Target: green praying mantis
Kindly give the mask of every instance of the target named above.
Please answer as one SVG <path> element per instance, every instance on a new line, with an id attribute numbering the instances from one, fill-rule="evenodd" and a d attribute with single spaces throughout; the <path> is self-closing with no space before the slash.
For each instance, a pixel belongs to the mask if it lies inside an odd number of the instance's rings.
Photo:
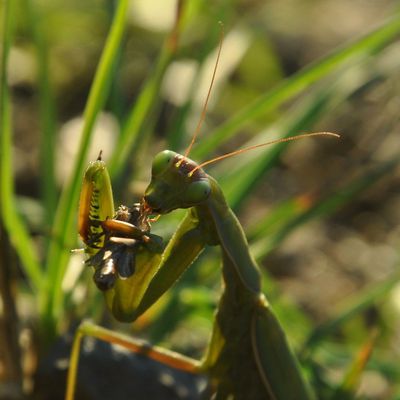
<path id="1" fill-rule="evenodd" d="M 207 351 L 202 360 L 198 361 L 158 347 L 150 347 L 138 341 L 88 323 L 83 323 L 78 329 L 73 345 L 67 385 L 66 400 L 73 400 L 77 372 L 81 339 L 87 335 L 121 345 L 158 361 L 191 373 L 204 373 L 208 375 L 214 399 L 237 399 L 306 400 L 314 397 L 302 375 L 296 359 L 288 344 L 285 334 L 270 305 L 261 290 L 261 277 L 259 269 L 250 253 L 246 238 L 239 221 L 227 203 L 217 181 L 206 173 L 203 168 L 206 164 L 275 142 L 265 143 L 236 151 L 198 165 L 188 157 L 204 117 L 218 62 L 218 56 L 211 84 L 198 126 L 190 144 L 184 155 L 165 150 L 155 156 L 152 166 L 151 181 L 144 193 L 142 201 L 129 208 L 122 205 L 115 213 L 109 175 L 101 156 L 89 165 L 84 177 L 79 210 L 79 231 L 89 257 L 86 263 L 94 267 L 94 282 L 104 292 L 107 306 L 119 321 L 134 321 L 161 297 L 193 262 L 205 246 L 220 246 L 222 257 L 223 292 L 220 298 Z M 169 213 L 181 208 L 188 209 L 187 214 L 164 249 L 161 238 L 150 233 L 152 217 Z M 311 136 L 339 136 L 329 132 L 318 132 L 279 140 L 293 140 Z"/>

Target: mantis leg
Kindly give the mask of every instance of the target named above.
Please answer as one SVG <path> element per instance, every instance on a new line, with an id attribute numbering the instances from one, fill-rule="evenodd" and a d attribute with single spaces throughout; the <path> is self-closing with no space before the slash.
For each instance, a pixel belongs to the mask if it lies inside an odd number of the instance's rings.
<path id="1" fill-rule="evenodd" d="M 234 394 L 235 399 L 301 400 L 308 400 L 312 398 L 307 386 L 301 377 L 300 370 L 287 342 L 286 336 L 267 301 L 261 292 L 257 297 L 252 292 L 245 289 L 229 257 L 223 249 L 223 275 L 225 283 L 224 291 L 219 304 L 214 324 L 212 336 L 207 354 L 202 366 L 215 380 L 217 398 L 227 398 Z"/>
<path id="2" fill-rule="evenodd" d="M 294 400 L 307 399 L 312 399 L 313 395 L 310 389 L 303 380 L 300 373 L 300 368 L 296 359 L 290 351 L 285 334 L 271 308 L 264 296 L 261 297 L 259 305 L 255 311 L 253 318 L 251 330 L 252 345 L 255 359 L 262 378 L 264 382 L 276 399 Z M 290 382 L 290 384 L 284 384 Z"/>
<path id="3" fill-rule="evenodd" d="M 175 352 L 164 349 L 160 347 L 152 346 L 142 341 L 128 337 L 85 321 L 79 327 L 75 335 L 72 350 L 68 374 L 67 383 L 66 400 L 73 400 L 74 398 L 81 343 L 84 336 L 89 336 L 111 343 L 120 345 L 135 353 L 145 355 L 153 360 L 166 364 L 173 368 L 195 374 L 200 372 L 200 364 L 198 361 Z"/>
<path id="4" fill-rule="evenodd" d="M 215 319 L 212 336 L 206 357 L 203 363 L 203 367 L 215 381 L 216 393 L 222 398 L 227 398 L 234 393 L 236 399 L 298 400 L 310 400 L 312 395 L 307 385 L 301 377 L 300 369 L 287 341 L 286 336 L 270 306 L 262 293 L 255 297 L 251 291 L 245 290 L 230 259 L 222 248 L 224 287 L 224 292 L 220 301 Z"/>
<path id="5" fill-rule="evenodd" d="M 136 255 L 136 271 L 132 276 L 124 279 L 118 278 L 113 287 L 105 292 L 107 305 L 116 318 L 123 321 L 133 321 L 145 311 L 166 291 L 171 287 L 189 265 L 193 262 L 205 245 L 206 238 L 198 224 L 195 213 L 189 212 L 170 241 L 162 255 L 147 248 L 140 249 Z M 157 347 L 153 347 L 138 341 L 86 322 L 77 329 L 73 345 L 67 383 L 66 400 L 72 400 L 74 396 L 81 342 L 84 336 L 91 336 L 112 343 L 120 344 L 136 353 L 144 354 L 150 358 L 180 370 L 193 373 L 201 372 L 200 362 L 170 351 Z"/>
<path id="6" fill-rule="evenodd" d="M 218 391 L 227 396 L 233 393 L 239 398 L 248 399 L 259 399 L 261 393 L 265 393 L 263 398 L 274 400 L 308 400 L 312 397 L 306 383 L 302 378 L 300 369 L 287 341 L 286 336 L 264 295 L 262 294 L 258 268 L 249 252 L 247 241 L 237 219 L 230 210 L 221 202 L 210 202 L 209 209 L 213 217 L 221 245 L 223 264 L 224 292 L 218 307 L 213 334 L 205 364 L 218 381 Z"/>
<path id="7" fill-rule="evenodd" d="M 139 267 L 133 276 L 126 280 L 118 280 L 113 290 L 106 294 L 107 302 L 109 308 L 117 319 L 121 321 L 133 321 L 149 308 L 153 304 L 171 287 L 188 267 L 196 258 L 204 247 L 208 239 L 199 225 L 195 214 L 190 210 L 171 239 L 160 258 L 154 255 L 154 263 L 146 267 L 146 276 L 142 276 Z"/>

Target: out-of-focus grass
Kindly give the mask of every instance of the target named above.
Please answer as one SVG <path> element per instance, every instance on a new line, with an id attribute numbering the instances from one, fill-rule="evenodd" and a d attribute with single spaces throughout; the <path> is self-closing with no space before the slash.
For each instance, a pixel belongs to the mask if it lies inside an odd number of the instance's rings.
<path id="1" fill-rule="evenodd" d="M 50 82 L 50 72 L 49 57 L 47 53 L 47 47 L 41 27 L 43 23 L 43 18 L 40 14 L 40 10 L 33 5 L 31 0 L 24 0 L 26 6 L 29 24 L 36 47 L 38 68 L 39 100 L 40 125 L 42 134 L 40 153 L 41 176 L 42 196 L 46 219 L 49 228 L 53 222 L 57 199 L 57 189 L 55 179 L 54 163 L 55 153 L 49 149 L 55 149 L 56 139 L 56 109 L 55 101 Z"/>
<path id="2" fill-rule="evenodd" d="M 60 193 L 54 179 L 54 164 L 58 124 L 54 92 L 51 86 L 50 37 L 46 37 L 44 11 L 39 4 L 31 0 L 20 2 L 9 0 L 2 5 L 4 15 L 2 56 L 0 112 L 1 118 L 0 176 L 1 182 L 1 218 L 19 258 L 25 277 L 19 284 L 29 288 L 38 310 L 35 316 L 40 333 L 47 346 L 76 316 L 70 314 L 86 307 L 72 300 L 76 293 L 76 286 L 64 291 L 62 286 L 70 256 L 70 249 L 76 247 L 77 201 L 89 146 L 99 114 L 107 105 L 112 84 L 118 78 L 127 46 L 125 40 L 141 33 L 127 25 L 129 0 L 117 1 L 112 22 L 93 81 L 84 112 L 84 125 L 78 152 L 72 161 L 73 171 Z M 383 52 L 400 33 L 400 18 L 398 13 L 379 27 L 343 46 L 276 84 L 272 89 L 264 92 L 209 133 L 201 137 L 191 156 L 196 159 L 208 158 L 229 140 L 243 141 L 243 137 L 253 137 L 247 144 L 270 140 L 270 130 L 279 138 L 311 130 L 344 104 L 360 90 L 387 76 L 387 72 L 376 66 Z M 171 145 L 176 146 L 187 141 L 187 126 L 191 121 L 199 75 L 195 73 L 186 101 L 173 111 L 175 118 L 166 118 L 160 93 L 167 72 L 175 57 L 195 57 L 199 64 L 204 64 L 208 56 L 217 45 L 218 19 L 224 20 L 227 33 L 234 28 L 236 3 L 224 2 L 210 9 L 200 2 L 181 1 L 173 27 L 163 40 L 157 60 L 144 79 L 141 90 L 127 111 L 119 108 L 123 102 L 114 102 L 112 107 L 121 121 L 121 132 L 115 140 L 115 149 L 111 157 L 110 169 L 117 188 L 117 196 L 122 197 L 131 176 L 142 176 L 150 167 L 149 154 L 154 154 L 153 145 L 159 141 L 156 135 L 160 121 L 164 124 L 162 129 Z M 41 129 L 40 179 L 42 187 L 42 208 L 46 211 L 41 236 L 48 242 L 39 255 L 36 237 L 30 236 L 29 227 L 17 208 L 16 195 L 13 183 L 11 107 L 7 75 L 10 48 L 16 43 L 13 31 L 15 5 L 27 5 L 33 43 L 36 47 L 38 71 L 37 79 Z M 261 261 L 296 230 L 317 219 L 326 219 L 390 176 L 398 166 L 399 156 L 365 167 L 360 174 L 348 174 L 342 182 L 333 182 L 327 191 L 289 198 L 272 209 L 262 210 L 258 222 L 248 233 L 253 254 Z M 291 339 L 297 343 L 303 343 L 301 358 L 322 398 L 337 396 L 336 387 L 349 389 L 348 376 L 338 383 L 321 374 L 316 366 L 323 360 L 327 369 L 334 363 L 320 351 L 348 322 L 388 296 L 398 280 L 397 275 L 354 295 L 352 303 L 322 325 L 315 325 L 307 313 L 280 295 L 279 286 L 265 270 L 265 284 Z M 159 340 L 167 340 L 166 333 L 178 335 L 182 326 L 210 325 L 219 285 L 218 253 L 211 251 L 202 256 L 196 264 L 164 299 L 162 304 L 152 310 L 138 325 L 147 326 L 148 335 Z M 288 144 L 281 144 L 222 163 L 209 171 L 221 182 L 232 208 L 243 210 L 263 184 L 267 175 L 272 173 L 288 149 Z M 260 115 L 271 115 L 274 111 L 277 117 L 272 127 L 259 133 Z M 176 218 L 172 216 L 163 219 L 156 228 L 168 236 Z M 340 349 L 350 366 L 355 353 L 346 352 L 346 337 Z M 190 50 L 191 42 L 202 41 L 200 54 L 194 56 Z M 194 28 L 203 25 L 203 33 L 200 38 L 190 39 Z M 354 71 L 358 78 L 349 80 L 346 71 Z M 280 106 L 290 103 L 286 112 L 280 110 Z M 369 337 L 367 329 L 356 334 Z M 301 325 L 298 332 L 290 332 L 297 324 Z M 385 377 L 390 375 L 382 368 L 381 372 Z M 393 391 L 400 389 L 393 384 Z M 146 154 L 144 166 L 142 154 Z"/>
<path id="3" fill-rule="evenodd" d="M 8 87 L 7 70 L 9 53 L 13 38 L 15 11 L 15 6 L 12 2 L 8 2 L 4 5 L 3 14 L 3 34 L 2 53 L 1 76 L 0 111 L 1 136 L 0 157 L 0 172 L 1 196 L 0 200 L 2 221 L 19 256 L 23 265 L 28 278 L 28 283 L 32 291 L 36 294 L 41 292 L 43 288 L 43 276 L 36 251 L 35 251 L 33 242 L 29 236 L 29 231 L 21 218 L 15 206 L 14 187 L 12 164 L 12 131 L 11 120 L 10 97 Z"/>
<path id="4" fill-rule="evenodd" d="M 194 153 L 195 156 L 200 158 L 211 152 L 224 141 L 232 137 L 247 121 L 258 117 L 259 115 L 279 106 L 284 102 L 293 97 L 312 84 L 325 77 L 331 73 L 337 71 L 345 64 L 358 57 L 364 57 L 377 51 L 382 48 L 383 44 L 394 37 L 398 33 L 400 21 L 395 17 L 382 27 L 360 39 L 356 40 L 353 44 L 347 45 L 328 56 L 288 78 L 275 88 L 261 96 L 223 124 L 215 131 L 211 133 L 209 138 L 204 140 L 199 145 Z"/>
<path id="5" fill-rule="evenodd" d="M 46 269 L 46 289 L 41 292 L 41 312 L 46 331 L 53 335 L 52 331 L 55 327 L 55 322 L 63 307 L 63 299 L 64 295 L 61 289 L 61 285 L 69 257 L 69 249 L 73 243 L 72 237 L 76 226 L 76 213 L 75 209 L 80 191 L 80 180 L 85 168 L 86 156 L 97 115 L 104 105 L 111 82 L 111 74 L 114 70 L 113 66 L 124 32 L 126 15 L 129 2 L 125 0 L 120 2 L 103 51 L 84 113 L 84 126 L 78 153 L 70 179 L 64 188 L 61 195 L 54 220 L 53 236 L 57 239 L 51 241 L 48 253 Z"/>

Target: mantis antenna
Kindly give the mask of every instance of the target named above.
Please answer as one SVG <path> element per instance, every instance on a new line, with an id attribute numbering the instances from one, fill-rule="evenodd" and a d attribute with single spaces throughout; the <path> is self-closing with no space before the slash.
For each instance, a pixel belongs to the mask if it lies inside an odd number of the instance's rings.
<path id="1" fill-rule="evenodd" d="M 188 175 L 192 176 L 195 171 L 207 165 L 221 160 L 227 158 L 249 151 L 257 148 L 273 144 L 297 140 L 309 137 L 316 136 L 330 136 L 340 138 L 339 134 L 328 132 L 315 132 L 313 133 L 308 133 L 275 140 L 251 146 L 234 151 L 214 158 L 210 160 L 204 162 L 195 167 Z"/>
<path id="2" fill-rule="evenodd" d="M 184 155 L 185 159 L 189 154 L 196 139 L 199 133 L 206 114 L 207 110 L 208 103 L 214 82 L 217 69 L 220 57 L 224 36 L 224 27 L 221 21 L 219 23 L 221 27 L 220 36 L 219 47 L 216 62 L 214 68 L 212 77 L 207 96 L 202 111 L 200 118 L 190 144 L 186 150 Z"/>

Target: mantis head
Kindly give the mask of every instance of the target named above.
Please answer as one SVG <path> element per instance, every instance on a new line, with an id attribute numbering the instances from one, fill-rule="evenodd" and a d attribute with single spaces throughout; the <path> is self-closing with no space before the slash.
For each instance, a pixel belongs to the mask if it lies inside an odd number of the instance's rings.
<path id="1" fill-rule="evenodd" d="M 193 161 L 173 151 L 166 150 L 157 154 L 154 159 L 152 166 L 152 176 L 151 181 L 145 192 L 144 200 L 147 207 L 153 212 L 163 214 L 167 213 L 178 208 L 188 208 L 198 205 L 207 199 L 211 192 L 211 185 L 207 174 L 201 169 L 196 168 L 197 164 Z"/>

